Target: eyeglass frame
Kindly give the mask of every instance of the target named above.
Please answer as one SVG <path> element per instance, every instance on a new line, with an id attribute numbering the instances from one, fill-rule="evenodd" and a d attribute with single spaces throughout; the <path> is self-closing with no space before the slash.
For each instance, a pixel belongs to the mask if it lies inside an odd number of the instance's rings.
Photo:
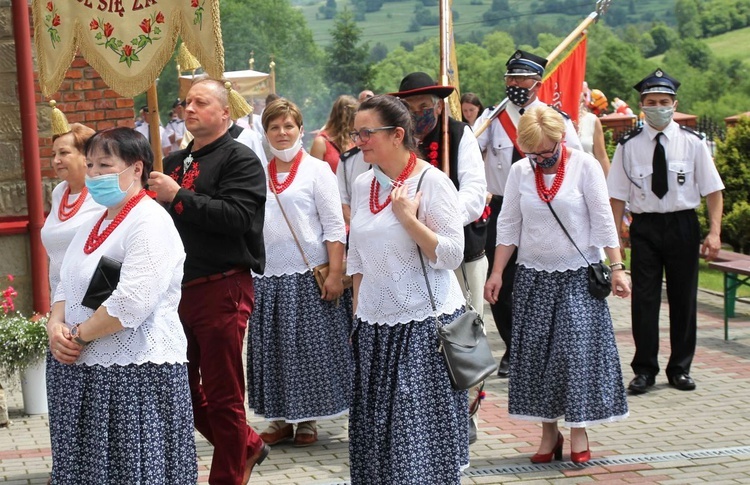
<path id="1" fill-rule="evenodd" d="M 364 128 L 357 131 L 353 131 L 349 132 L 349 136 L 352 141 L 356 144 L 360 139 L 364 144 L 370 139 L 373 133 L 381 131 L 389 130 L 397 128 L 396 126 L 382 126 L 384 127 L 370 128 Z M 367 134 L 366 137 L 361 136 L 363 132 Z"/>
<path id="2" fill-rule="evenodd" d="M 536 153 L 532 152 L 524 152 L 527 157 L 532 155 L 535 159 L 540 157 L 543 158 L 549 158 L 542 155 L 554 155 L 558 150 L 559 146 L 561 143 L 561 141 L 557 141 L 555 145 L 552 150 L 543 152 Z"/>

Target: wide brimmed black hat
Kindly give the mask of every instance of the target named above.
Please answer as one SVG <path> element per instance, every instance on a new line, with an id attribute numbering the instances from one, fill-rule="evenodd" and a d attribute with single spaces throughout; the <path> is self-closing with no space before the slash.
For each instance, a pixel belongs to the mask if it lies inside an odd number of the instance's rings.
<path id="1" fill-rule="evenodd" d="M 390 95 L 402 98 L 418 95 L 434 95 L 440 98 L 446 98 L 456 89 L 452 86 L 440 86 L 427 74 L 423 72 L 415 72 L 409 74 L 403 78 L 399 87 L 399 91 L 395 93 L 390 93 Z"/>

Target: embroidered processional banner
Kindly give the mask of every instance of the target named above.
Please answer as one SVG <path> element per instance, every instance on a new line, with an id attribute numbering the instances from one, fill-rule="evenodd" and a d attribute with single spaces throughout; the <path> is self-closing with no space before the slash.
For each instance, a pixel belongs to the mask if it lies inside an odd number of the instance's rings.
<path id="1" fill-rule="evenodd" d="M 189 51 L 197 57 L 205 71 L 212 77 L 220 78 L 224 70 L 224 54 L 220 25 L 219 0 L 32 0 L 32 6 L 40 85 L 43 94 L 48 97 L 58 90 L 72 61 L 79 50 L 81 54 L 111 88 L 122 96 L 134 96 L 146 90 L 156 79 L 174 52 L 178 37 L 182 38 Z"/>
<path id="2" fill-rule="evenodd" d="M 580 102 L 586 70 L 587 36 L 583 36 L 568 53 L 552 70 L 547 72 L 542 85 L 538 92 L 538 98 L 544 102 L 559 108 L 570 116 L 573 121 L 577 123 Z"/>

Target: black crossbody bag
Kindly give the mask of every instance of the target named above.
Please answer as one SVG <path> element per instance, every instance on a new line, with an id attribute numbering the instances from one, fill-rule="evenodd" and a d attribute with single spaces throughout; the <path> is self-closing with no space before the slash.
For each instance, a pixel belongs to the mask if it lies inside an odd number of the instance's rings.
<path id="1" fill-rule="evenodd" d="M 612 270 L 605 263 L 601 261 L 594 263 L 590 263 L 578 247 L 553 209 L 550 202 L 547 200 L 547 205 L 563 231 L 587 264 L 588 268 L 588 288 L 591 295 L 598 299 L 603 300 L 611 293 L 611 276 Z"/>

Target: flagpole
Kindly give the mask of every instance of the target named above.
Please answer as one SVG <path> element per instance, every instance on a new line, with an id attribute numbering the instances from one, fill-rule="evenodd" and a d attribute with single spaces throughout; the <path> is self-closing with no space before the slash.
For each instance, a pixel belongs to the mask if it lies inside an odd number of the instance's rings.
<path id="1" fill-rule="evenodd" d="M 448 58 L 449 54 L 448 49 L 449 42 L 447 37 L 449 32 L 448 23 L 450 19 L 449 4 L 449 0 L 440 0 L 440 85 L 448 85 Z M 448 104 L 444 99 L 441 100 L 442 104 L 442 121 L 441 132 L 442 138 L 441 149 L 442 153 L 441 162 L 441 169 L 446 175 L 450 175 L 450 167 L 449 160 L 450 150 L 449 145 L 450 141 L 449 136 L 449 121 Z"/>
<path id="2" fill-rule="evenodd" d="M 596 10 L 592 12 L 564 39 L 547 57 L 548 63 L 552 61 L 558 56 L 590 25 L 600 16 L 603 15 L 611 2 L 611 0 L 598 0 L 596 3 Z M 494 119 L 506 108 L 509 98 L 505 98 L 502 102 L 498 104 L 490 114 L 489 118 L 485 120 L 481 126 L 476 130 L 475 135 L 477 137 L 485 131 Z"/>

